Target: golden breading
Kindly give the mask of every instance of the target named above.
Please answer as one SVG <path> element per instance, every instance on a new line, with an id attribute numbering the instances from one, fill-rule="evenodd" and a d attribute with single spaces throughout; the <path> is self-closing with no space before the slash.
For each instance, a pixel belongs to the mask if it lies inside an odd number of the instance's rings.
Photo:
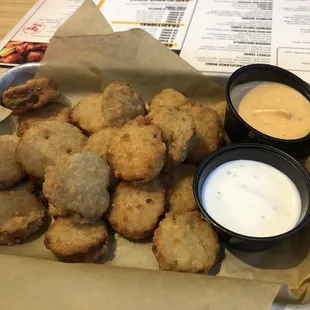
<path id="1" fill-rule="evenodd" d="M 100 154 L 103 159 L 106 159 L 110 142 L 119 129 L 114 127 L 108 127 L 98 132 L 91 135 L 87 141 L 84 149 L 87 150 L 96 152 Z"/>
<path id="2" fill-rule="evenodd" d="M 129 121 L 135 118 L 140 115 L 145 115 L 146 113 L 145 105 L 143 99 L 127 84 L 119 82 L 113 82 L 106 87 L 103 93 L 102 102 L 102 106 L 106 122 L 109 127 L 121 127 Z"/>
<path id="3" fill-rule="evenodd" d="M 204 220 L 201 214 L 197 211 L 181 214 L 173 213 L 168 213 L 163 221 L 161 221 L 154 234 L 153 243 L 153 252 L 159 264 L 159 268 L 163 270 L 196 273 L 202 273 L 206 274 L 218 260 L 219 247 L 219 243 L 217 234 L 210 224 Z"/>
<path id="4" fill-rule="evenodd" d="M 2 135 L 4 136 L 0 136 L 0 189 L 4 189 L 9 187 L 17 183 L 22 180 L 26 176 L 19 164 L 17 163 L 15 154 L 17 145 L 18 146 L 19 138 L 15 136 L 6 135 Z"/>
<path id="5" fill-rule="evenodd" d="M 102 94 L 93 94 L 84 98 L 71 110 L 70 115 L 70 122 L 77 126 L 84 131 L 90 134 L 97 132 L 107 127 L 107 126 L 102 108 Z"/>
<path id="6" fill-rule="evenodd" d="M 192 211 L 197 210 L 197 206 L 194 198 L 193 191 L 193 184 L 192 186 L 194 176 L 196 169 L 196 167 L 192 165 L 183 163 L 178 167 L 173 170 L 170 176 L 168 183 L 167 199 L 168 199 L 169 210 L 174 212 L 183 213 Z"/>
<path id="7" fill-rule="evenodd" d="M 18 126 L 17 131 L 17 136 L 21 136 L 30 128 L 34 126 L 43 121 L 58 120 L 56 121 L 68 122 L 70 109 L 69 107 L 63 104 L 55 102 L 51 102 L 38 109 L 27 112 L 19 116 Z"/>
<path id="8" fill-rule="evenodd" d="M 226 144 L 231 144 L 231 140 L 230 139 L 225 131 L 224 126 L 226 112 L 227 102 L 225 101 L 221 101 L 221 102 L 214 104 L 210 105 L 209 107 L 215 111 L 218 115 L 220 119 L 222 127 L 223 133 L 223 140 L 224 140 Z"/>
<path id="9" fill-rule="evenodd" d="M 15 191 L 4 191 L 0 192 L 0 244 L 5 245 L 12 245 L 17 244 L 25 240 L 29 236 L 37 231 L 43 224 L 43 219 L 45 214 L 45 210 L 43 206 L 36 198 L 33 194 L 26 190 L 19 190 Z"/>
<path id="10" fill-rule="evenodd" d="M 47 122 L 42 122 L 36 126 L 29 129 L 21 138 L 16 150 L 17 161 L 21 164 L 24 170 L 35 179 L 44 180 L 45 170 L 47 166 L 54 163 L 57 157 L 67 154 L 76 152 L 82 149 L 87 139 L 80 131 L 79 129 L 68 123 L 56 121 L 45 121 Z"/>
<path id="11" fill-rule="evenodd" d="M 153 96 L 149 103 L 149 111 L 151 111 L 156 108 L 160 107 L 173 108 L 177 108 L 181 106 L 187 102 L 189 100 L 184 95 L 177 91 L 173 89 L 169 88 L 162 90 L 158 93 Z"/>
<path id="12" fill-rule="evenodd" d="M 188 157 L 189 161 L 195 164 L 199 164 L 205 157 L 209 155 L 217 149 L 222 145 L 222 130 L 219 118 L 216 112 L 206 107 L 203 107 L 197 104 L 188 103 L 188 104 L 182 106 L 180 109 L 192 115 L 196 126 L 196 134 L 192 150 L 189 153 Z"/>
<path id="13" fill-rule="evenodd" d="M 166 146 L 162 140 L 160 127 L 152 123 L 149 119 L 139 116 L 134 120 L 130 121 L 120 129 L 112 139 L 109 147 L 107 160 L 109 164 L 115 172 L 116 177 L 118 177 L 127 181 L 140 182 L 146 182 L 158 176 L 163 168 L 166 156 Z"/>
<path id="14" fill-rule="evenodd" d="M 220 119 L 222 126 L 224 126 L 225 116 L 226 112 L 227 102 L 225 101 L 220 101 L 222 102 L 217 102 L 219 103 L 209 105 L 208 107 L 213 110 L 217 113 Z"/>
<path id="15" fill-rule="evenodd" d="M 49 215 L 50 215 L 55 218 L 56 218 L 60 215 L 57 209 L 50 203 L 48 205 L 48 211 Z"/>
<path id="16" fill-rule="evenodd" d="M 51 250 L 56 257 L 61 260 L 67 262 L 85 262 L 90 263 L 97 262 L 101 256 L 108 252 L 108 234 L 105 223 L 100 220 L 92 224 L 84 224 L 84 225 L 76 223 L 72 218 L 57 218 L 49 228 L 45 236 L 44 241 L 46 248 Z"/>
<path id="17" fill-rule="evenodd" d="M 153 123 L 159 126 L 162 131 L 162 135 L 163 139 L 167 146 L 167 153 L 166 160 L 164 166 L 164 170 L 169 170 L 177 166 L 186 159 L 191 146 L 192 146 L 195 136 L 196 129 L 195 124 L 193 118 L 190 114 L 185 112 L 167 108 L 163 107 L 154 109 L 148 114 L 148 118 L 150 118 Z"/>
<path id="18" fill-rule="evenodd" d="M 10 87 L 3 93 L 2 98 L 3 105 L 7 108 L 11 109 L 14 114 L 20 114 L 25 112 L 29 110 L 36 109 L 46 104 L 50 101 L 56 100 L 59 96 L 59 90 L 57 84 L 53 81 L 46 78 L 42 78 L 38 79 L 34 79 L 28 80 L 25 84 L 17 86 Z"/>
<path id="19" fill-rule="evenodd" d="M 54 165 L 47 167 L 43 189 L 44 195 L 52 205 L 56 208 L 60 215 L 73 215 L 77 221 L 86 223 L 93 222 L 99 219 L 107 209 L 109 205 L 109 195 L 107 188 L 109 184 L 110 174 L 110 170 L 106 162 L 102 159 L 100 155 L 94 152 L 83 152 L 61 157 Z"/>
<path id="20" fill-rule="evenodd" d="M 111 141 L 113 137 L 119 129 L 115 127 L 108 127 L 90 136 L 86 143 L 84 150 L 92 151 L 96 152 L 101 155 L 103 159 L 107 160 L 107 155 L 110 142 Z M 114 171 L 111 169 L 110 177 L 110 181 L 109 188 L 113 188 L 119 181 L 119 180 L 115 175 Z"/>
<path id="21" fill-rule="evenodd" d="M 117 187 L 111 199 L 111 204 L 108 216 L 111 225 L 118 233 L 127 238 L 134 239 L 142 239 L 153 234 L 154 229 L 157 227 L 159 220 L 165 209 L 165 191 L 163 186 L 158 178 L 156 178 L 147 183 L 141 184 L 135 184 L 122 181 Z"/>

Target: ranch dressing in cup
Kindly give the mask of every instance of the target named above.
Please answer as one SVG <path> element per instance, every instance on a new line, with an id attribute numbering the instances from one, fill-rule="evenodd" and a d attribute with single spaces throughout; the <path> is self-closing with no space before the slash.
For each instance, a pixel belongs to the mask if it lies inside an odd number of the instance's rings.
<path id="1" fill-rule="evenodd" d="M 204 182 L 202 190 L 202 203 L 203 207 L 214 220 L 227 229 L 236 233 L 252 237 L 269 237 L 282 234 L 294 228 L 297 224 L 299 220 L 301 212 L 301 198 L 298 190 L 293 182 L 283 173 L 277 169 L 267 164 L 251 160 L 234 160 L 225 163 L 219 166 L 208 176 Z"/>

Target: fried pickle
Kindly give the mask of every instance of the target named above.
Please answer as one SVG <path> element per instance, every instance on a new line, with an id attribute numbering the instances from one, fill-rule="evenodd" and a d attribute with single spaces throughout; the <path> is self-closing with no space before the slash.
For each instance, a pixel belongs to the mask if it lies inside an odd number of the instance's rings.
<path id="1" fill-rule="evenodd" d="M 56 121 L 68 122 L 69 116 L 70 108 L 60 103 L 55 102 L 51 102 L 38 109 L 26 112 L 19 116 L 18 126 L 17 131 L 17 136 L 21 136 L 30 128 L 38 124 L 43 121 L 58 120 Z"/>
<path id="2" fill-rule="evenodd" d="M 55 218 L 56 218 L 60 215 L 57 209 L 50 203 L 48 203 L 48 211 L 49 215 L 50 215 Z"/>
<path id="3" fill-rule="evenodd" d="M 98 132 L 91 135 L 87 141 L 84 149 L 87 150 L 96 152 L 100 154 L 103 159 L 107 158 L 108 149 L 111 141 L 114 136 L 118 131 L 120 129 L 113 127 L 108 127 Z"/>
<path id="4" fill-rule="evenodd" d="M 9 190 L 26 190 L 30 192 L 31 193 L 36 194 L 38 190 L 38 187 L 36 183 L 30 179 L 25 179 L 20 182 L 9 188 Z"/>
<path id="5" fill-rule="evenodd" d="M 26 190 L 17 190 L 15 191 L 4 191 L 0 192 L 0 244 L 5 245 L 12 245 L 17 244 L 25 240 L 29 236 L 36 232 L 43 224 L 43 219 L 45 214 L 45 210 L 43 206 L 32 193 Z"/>
<path id="6" fill-rule="evenodd" d="M 231 142 L 231 141 L 226 132 L 224 126 L 226 112 L 227 102 L 225 101 L 221 101 L 221 102 L 214 104 L 210 105 L 209 107 L 215 111 L 218 115 L 220 119 L 222 127 L 223 133 L 223 138 L 226 144 L 230 144 Z"/>
<path id="7" fill-rule="evenodd" d="M 102 102 L 102 107 L 104 115 L 106 122 L 109 127 L 122 127 L 124 124 L 140 115 L 145 115 L 146 113 L 145 105 L 143 99 L 127 84 L 119 82 L 113 82 L 106 87 L 103 93 Z"/>
<path id="8" fill-rule="evenodd" d="M 162 135 L 163 139 L 167 146 L 167 154 L 164 166 L 164 170 L 168 171 L 169 170 L 177 166 L 187 158 L 189 150 L 192 145 L 195 138 L 195 134 L 196 130 L 194 121 L 192 116 L 188 113 L 174 109 L 170 109 L 163 107 L 153 109 L 146 117 L 150 118 L 153 123 L 159 126 L 162 131 Z"/>
<path id="9" fill-rule="evenodd" d="M 108 234 L 105 223 L 100 220 L 92 224 L 84 224 L 84 225 L 77 223 L 71 218 L 57 218 L 49 228 L 45 236 L 44 241 L 45 247 L 53 252 L 53 253 L 59 260 L 67 262 L 83 262 L 90 263 L 97 262 L 101 256 L 108 252 Z"/>
<path id="10" fill-rule="evenodd" d="M 116 133 L 119 129 L 114 127 L 108 127 L 90 136 L 86 143 L 84 150 L 92 151 L 96 152 L 101 155 L 101 156 L 104 160 L 108 160 L 107 159 L 108 148 L 111 140 Z M 109 189 L 113 188 L 119 181 L 119 180 L 115 175 L 115 174 L 113 170 L 111 168 Z"/>
<path id="11" fill-rule="evenodd" d="M 209 155 L 221 146 L 222 144 L 223 137 L 221 125 L 219 118 L 216 112 L 206 107 L 203 107 L 197 104 L 192 103 L 188 103 L 180 108 L 181 110 L 188 113 L 192 115 L 196 126 L 196 135 L 194 141 L 193 146 L 188 155 L 188 160 L 195 164 L 199 164 L 205 157 Z"/>
<path id="12" fill-rule="evenodd" d="M 53 164 L 57 157 L 60 156 L 76 152 L 82 149 L 87 139 L 80 131 L 79 129 L 68 123 L 57 121 L 45 121 L 27 130 L 21 138 L 16 150 L 17 161 L 21 164 L 24 170 L 32 177 L 41 181 L 44 179 L 45 171 L 47 165 Z"/>
<path id="13" fill-rule="evenodd" d="M 53 81 L 44 77 L 39 79 L 34 79 L 28 80 L 25 84 L 17 86 L 10 87 L 3 93 L 2 98 L 3 105 L 7 108 L 12 110 L 14 114 L 20 114 L 25 112 L 29 110 L 36 109 L 46 104 L 50 101 L 56 100 L 59 96 L 59 90 L 57 84 Z"/>
<path id="14" fill-rule="evenodd" d="M 173 212 L 183 213 L 192 211 L 197 210 L 197 206 L 194 198 L 192 185 L 196 167 L 192 165 L 183 163 L 171 172 L 170 177 L 167 183 L 167 198 L 168 202 L 169 210 Z"/>
<path id="15" fill-rule="evenodd" d="M 160 128 L 156 125 L 152 123 L 149 119 L 139 116 L 134 120 L 130 121 L 119 130 L 112 139 L 109 147 L 107 159 L 109 164 L 114 171 L 116 176 L 127 181 L 140 182 L 146 182 L 158 176 L 163 168 L 166 156 L 166 145 L 163 143 Z"/>
<path id="16" fill-rule="evenodd" d="M 153 252 L 159 264 L 160 269 L 164 270 L 194 273 L 202 273 L 207 274 L 212 267 L 218 260 L 219 248 L 219 243 L 217 234 L 210 224 L 204 220 L 201 214 L 197 211 L 181 214 L 173 213 L 168 213 L 165 218 L 160 223 L 154 234 L 153 243 Z"/>
<path id="17" fill-rule="evenodd" d="M 4 189 L 9 187 L 17 183 L 22 180 L 26 176 L 19 164 L 17 163 L 15 153 L 19 140 L 19 138 L 14 136 L 6 135 L 2 135 L 4 136 L 0 136 L 0 189 Z"/>
<path id="18" fill-rule="evenodd" d="M 160 107 L 173 108 L 177 108 L 185 104 L 188 100 L 183 94 L 173 89 L 169 88 L 162 90 L 158 93 L 153 96 L 149 103 L 149 111 L 151 111 L 156 108 Z"/>
<path id="19" fill-rule="evenodd" d="M 98 93 L 99 94 L 93 94 L 88 96 L 84 98 L 71 110 L 70 115 L 70 122 L 77 126 L 84 131 L 90 134 L 97 132 L 107 127 L 107 125 L 102 108 L 102 95 Z"/>
<path id="20" fill-rule="evenodd" d="M 222 126 L 224 126 L 225 116 L 226 112 L 227 102 L 225 101 L 220 101 L 222 102 L 217 102 L 219 103 L 209 105 L 208 107 L 213 110 L 217 113 L 220 119 Z"/>
<path id="21" fill-rule="evenodd" d="M 110 169 L 107 164 L 100 155 L 94 152 L 81 152 L 65 156 L 56 161 L 55 165 L 47 167 L 43 189 L 44 195 L 47 199 L 49 203 L 55 207 L 61 216 L 70 215 L 74 216 L 77 222 L 88 223 L 98 220 L 108 208 L 110 199 L 107 189 L 110 177 Z"/>
<path id="22" fill-rule="evenodd" d="M 135 184 L 122 181 L 117 187 L 111 199 L 111 203 L 108 215 L 108 218 L 111 225 L 118 233 L 127 238 L 132 239 L 142 239 L 153 234 L 154 230 L 158 226 L 159 219 L 164 212 L 165 208 L 165 191 L 163 186 L 158 178 L 156 178 L 147 183 L 141 184 Z"/>

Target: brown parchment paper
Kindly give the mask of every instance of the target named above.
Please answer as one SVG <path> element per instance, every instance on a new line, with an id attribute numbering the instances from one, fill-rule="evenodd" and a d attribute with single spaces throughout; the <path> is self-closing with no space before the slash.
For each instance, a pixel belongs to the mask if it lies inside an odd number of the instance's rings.
<path id="1" fill-rule="evenodd" d="M 0 106 L 0 122 L 4 120 L 9 116 L 11 115 L 12 111 L 2 106 Z"/>
<path id="2" fill-rule="evenodd" d="M 151 250 L 151 239 L 138 243 L 131 242 L 116 234 L 110 236 L 110 254 L 99 261 L 105 265 L 75 264 L 66 264 L 58 262 L 52 254 L 43 245 L 44 230 L 23 244 L 10 247 L 0 246 L 0 309 L 25 309 L 31 303 L 32 309 L 97 309 L 107 307 L 113 309 L 156 309 L 160 307 L 167 309 L 269 309 L 276 295 L 279 301 L 299 303 L 310 302 L 310 296 L 308 284 L 310 273 L 310 227 L 268 251 L 257 253 L 245 253 L 222 248 L 221 259 L 208 276 L 158 271 L 158 266 Z M 212 104 L 224 99 L 224 90 L 209 78 L 201 74 L 147 33 L 141 30 L 113 33 L 110 27 L 91 0 L 87 0 L 73 16 L 60 28 L 51 41 L 38 75 L 48 77 L 59 83 L 62 93 L 70 99 L 73 105 L 81 98 L 90 93 L 100 91 L 110 82 L 116 80 L 124 81 L 132 85 L 146 101 L 162 88 L 169 87 L 175 88 L 203 104 Z"/>

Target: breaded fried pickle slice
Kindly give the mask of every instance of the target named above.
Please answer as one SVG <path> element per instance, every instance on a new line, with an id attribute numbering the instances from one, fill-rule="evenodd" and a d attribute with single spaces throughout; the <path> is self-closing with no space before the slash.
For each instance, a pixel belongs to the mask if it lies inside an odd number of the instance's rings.
<path id="1" fill-rule="evenodd" d="M 17 244 L 25 240 L 29 236 L 36 232 L 43 224 L 43 219 L 45 214 L 45 210 L 43 206 L 32 193 L 26 190 L 17 190 L 15 191 L 4 191 L 0 192 L 0 244 L 5 245 L 12 245 Z"/>
<path id="2" fill-rule="evenodd" d="M 107 127 L 107 125 L 102 108 L 102 94 L 98 93 L 99 94 L 93 94 L 88 96 L 84 98 L 71 110 L 70 115 L 70 122 L 71 122 L 80 128 L 84 131 L 90 134 L 97 132 Z"/>
<path id="3" fill-rule="evenodd" d="M 108 216 L 109 221 L 111 225 L 118 233 L 127 238 L 132 239 L 141 239 L 152 235 L 154 230 L 157 226 L 159 219 L 164 212 L 165 208 L 165 191 L 163 186 L 158 178 L 156 178 L 147 183 L 141 184 L 134 184 L 123 181 L 117 187 L 111 199 L 111 204 Z"/>
<path id="4" fill-rule="evenodd" d="M 185 104 L 188 100 L 183 94 L 171 88 L 167 88 L 162 90 L 158 93 L 153 96 L 149 103 L 149 111 L 151 111 L 156 108 L 160 107 L 173 108 L 177 108 Z"/>
<path id="5" fill-rule="evenodd" d="M 38 109 L 29 111 L 19 116 L 18 126 L 17 131 L 17 136 L 21 136 L 30 128 L 44 121 L 48 121 L 55 120 L 64 122 L 68 122 L 70 109 L 69 107 L 63 104 L 55 102 L 51 102 Z"/>
<path id="6" fill-rule="evenodd" d="M 100 155 L 94 152 L 80 152 L 60 158 L 54 165 L 48 167 L 43 186 L 44 195 L 52 205 L 56 208 L 60 215 L 73 215 L 77 221 L 85 223 L 93 222 L 99 219 L 107 209 L 109 205 L 109 195 L 107 188 L 109 184 L 110 174 L 110 169 L 107 164 Z"/>
<path id="7" fill-rule="evenodd" d="M 196 130 L 194 121 L 192 116 L 188 113 L 174 109 L 170 109 L 163 107 L 154 109 L 148 114 L 148 118 L 150 118 L 153 123 L 158 125 L 162 131 L 163 139 L 167 146 L 167 154 L 165 163 L 164 168 L 166 171 L 172 168 L 177 166 L 187 158 L 189 150 L 192 145 L 195 135 Z"/>
<path id="8" fill-rule="evenodd" d="M 45 121 L 29 129 L 21 138 L 16 150 L 16 154 L 17 160 L 28 174 L 34 178 L 42 180 L 44 179 L 45 171 L 47 166 L 54 163 L 57 157 L 76 152 L 82 149 L 87 139 L 80 131 L 79 129 L 68 123 L 57 121 Z"/>
<path id="9" fill-rule="evenodd" d="M 192 150 L 189 152 L 188 157 L 189 161 L 195 164 L 199 164 L 205 157 L 209 155 L 221 146 L 222 142 L 222 130 L 220 121 L 219 117 L 216 112 L 206 107 L 201 106 L 196 104 L 190 104 L 188 103 L 180 108 L 181 110 L 190 114 L 193 118 L 195 123 L 196 129 L 196 134 Z"/>
<path id="10" fill-rule="evenodd" d="M 115 127 L 108 127 L 90 136 L 86 143 L 84 150 L 92 151 L 96 152 L 101 155 L 101 157 L 105 160 L 107 160 L 107 155 L 110 142 L 116 133 L 119 129 Z M 113 188 L 118 182 L 119 180 L 115 175 L 113 169 L 112 170 L 111 168 L 109 189 Z"/>
<path id="11" fill-rule="evenodd" d="M 33 194 L 36 194 L 39 188 L 38 186 L 33 180 L 29 179 L 25 178 L 27 179 L 24 179 L 20 182 L 9 188 L 8 190 L 26 190 Z"/>
<path id="12" fill-rule="evenodd" d="M 153 240 L 153 251 L 161 270 L 195 273 L 202 273 L 206 274 L 218 260 L 219 247 L 219 243 L 217 234 L 209 223 L 203 219 L 201 214 L 197 211 L 182 214 L 172 213 L 168 213 L 163 221 L 160 222 L 159 228 L 156 229 Z"/>
<path id="13" fill-rule="evenodd" d="M 59 213 L 57 209 L 50 203 L 48 205 L 48 211 L 49 215 L 53 216 L 51 217 L 57 218 L 59 215 Z"/>
<path id="14" fill-rule="evenodd" d="M 145 105 L 143 99 L 127 84 L 115 81 L 117 82 L 113 82 L 106 87 L 103 93 L 102 102 L 102 107 L 104 115 L 106 122 L 109 127 L 120 127 L 124 125 L 124 124 L 140 115 L 145 115 L 146 113 Z"/>
<path id="15" fill-rule="evenodd" d="M 130 121 L 119 130 L 111 140 L 108 152 L 108 162 L 114 171 L 116 176 L 127 181 L 140 182 L 146 182 L 158 176 L 163 168 L 166 156 L 166 146 L 162 139 L 160 127 L 152 123 L 149 119 L 139 116 L 134 120 Z"/>
<path id="16" fill-rule="evenodd" d="M 227 104 L 227 102 L 226 101 L 222 101 L 215 104 L 210 105 L 208 106 L 209 108 L 214 110 L 218 115 L 220 119 L 222 127 L 223 133 L 223 140 L 228 144 L 232 143 L 226 132 L 225 131 L 224 125 L 226 112 Z"/>
<path id="17" fill-rule="evenodd" d="M 92 224 L 81 224 L 77 223 L 71 218 L 57 218 L 49 228 L 45 236 L 44 243 L 47 249 L 50 249 L 57 258 L 66 262 L 85 262 L 90 263 L 97 262 L 101 256 L 107 253 L 108 249 L 108 234 L 105 223 L 100 220 Z"/>
<path id="18" fill-rule="evenodd" d="M 197 210 L 197 206 L 194 198 L 193 191 L 193 184 L 192 186 L 194 175 L 196 170 L 195 166 L 188 164 L 182 163 L 181 165 L 174 169 L 171 173 L 168 184 L 167 198 L 170 211 L 181 213 Z"/>
<path id="19" fill-rule="evenodd" d="M 19 164 L 17 163 L 15 154 L 17 145 L 18 146 L 19 138 L 15 136 L 6 135 L 2 135 L 4 136 L 0 136 L 0 189 L 4 189 L 9 187 L 17 183 L 22 180 L 26 176 Z"/>
<path id="20" fill-rule="evenodd" d="M 114 136 L 118 131 L 118 128 L 112 127 L 108 127 L 98 132 L 91 135 L 87 141 L 84 149 L 87 150 L 96 152 L 100 154 L 103 159 L 106 159 L 110 142 Z"/>
<path id="21" fill-rule="evenodd" d="M 224 126 L 225 117 L 226 111 L 227 103 L 226 101 L 222 101 L 215 104 L 209 105 L 208 107 L 213 110 L 217 113 L 220 119 L 222 126 Z"/>
<path id="22" fill-rule="evenodd" d="M 59 96 L 59 90 L 57 84 L 53 81 L 44 77 L 39 79 L 34 79 L 28 80 L 25 84 L 17 86 L 10 87 L 3 93 L 2 98 L 3 105 L 7 108 L 11 109 L 15 114 L 20 114 L 25 112 L 29 110 L 36 109 L 46 104 L 50 101 L 56 100 Z"/>

